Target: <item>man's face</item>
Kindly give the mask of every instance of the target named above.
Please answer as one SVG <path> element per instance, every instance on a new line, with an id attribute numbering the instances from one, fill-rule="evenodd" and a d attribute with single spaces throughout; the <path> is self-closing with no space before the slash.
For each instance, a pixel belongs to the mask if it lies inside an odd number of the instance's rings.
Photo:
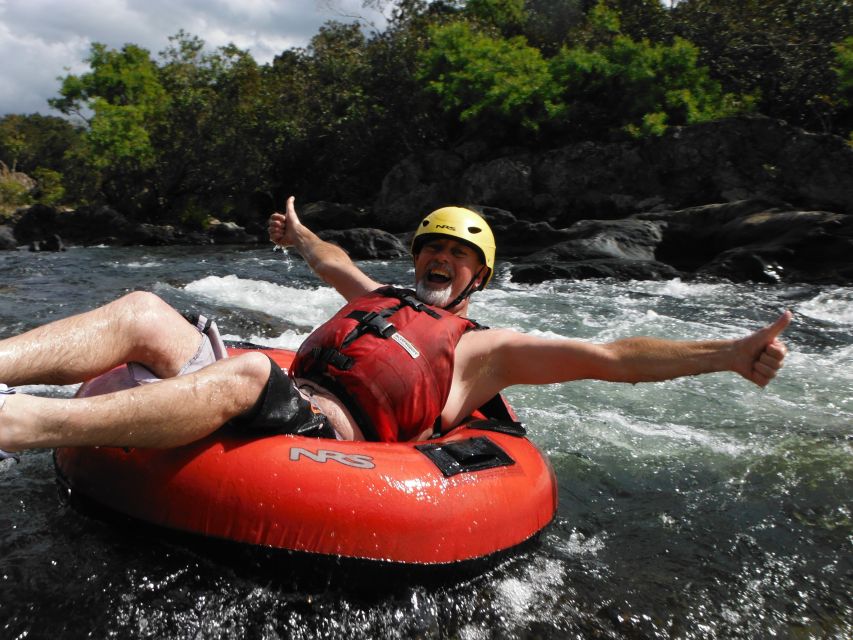
<path id="1" fill-rule="evenodd" d="M 451 238 L 437 237 L 424 243 L 415 261 L 416 292 L 419 299 L 433 306 L 444 307 L 459 294 L 482 267 L 478 252 L 467 244 Z"/>

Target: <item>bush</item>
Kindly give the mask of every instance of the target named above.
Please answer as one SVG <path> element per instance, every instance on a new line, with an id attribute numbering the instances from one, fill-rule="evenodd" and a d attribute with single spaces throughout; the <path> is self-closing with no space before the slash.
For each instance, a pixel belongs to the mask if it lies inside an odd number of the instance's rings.
<path id="1" fill-rule="evenodd" d="M 19 207 L 31 204 L 32 200 L 28 188 L 14 179 L 9 177 L 2 177 L 0 180 L 0 211 L 10 212 Z"/>
<path id="2" fill-rule="evenodd" d="M 37 186 L 32 195 L 36 202 L 50 206 L 54 206 L 62 201 L 65 195 L 65 189 L 63 185 L 63 178 L 62 174 L 56 171 L 42 167 L 38 167 L 33 174 L 37 182 Z"/>
<path id="3" fill-rule="evenodd" d="M 471 121 L 476 129 L 484 130 L 490 127 L 520 124 L 525 129 L 535 131 L 550 116 L 553 106 L 552 96 L 557 92 L 545 61 L 539 50 L 528 45 L 526 40 L 520 36 L 508 39 L 491 37 L 476 30 L 463 21 L 435 27 L 431 31 L 431 46 L 420 55 L 420 78 L 426 81 L 429 90 L 436 94 L 444 110 L 462 121 Z"/>

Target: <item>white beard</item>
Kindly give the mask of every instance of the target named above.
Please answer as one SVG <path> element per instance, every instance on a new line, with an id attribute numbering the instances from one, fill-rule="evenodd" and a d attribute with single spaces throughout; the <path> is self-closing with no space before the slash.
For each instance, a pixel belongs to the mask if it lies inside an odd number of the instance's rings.
<path id="1" fill-rule="evenodd" d="M 418 299 L 430 305 L 443 308 L 451 301 L 452 288 L 450 284 L 443 289 L 437 290 L 427 287 L 423 279 L 417 283 L 416 292 Z"/>

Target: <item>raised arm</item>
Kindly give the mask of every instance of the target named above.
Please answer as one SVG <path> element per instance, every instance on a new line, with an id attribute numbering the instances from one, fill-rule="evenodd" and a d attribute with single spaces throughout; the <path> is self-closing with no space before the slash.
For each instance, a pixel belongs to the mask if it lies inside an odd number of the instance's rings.
<path id="1" fill-rule="evenodd" d="M 383 285 L 368 276 L 356 266 L 345 251 L 338 246 L 323 240 L 301 223 L 296 213 L 294 204 L 295 200 L 292 195 L 287 201 L 285 213 L 276 212 L 270 217 L 268 226 L 270 240 L 278 246 L 294 246 L 318 277 L 333 287 L 348 301 L 375 289 Z"/>
<path id="2" fill-rule="evenodd" d="M 644 337 L 626 338 L 603 344 L 597 344 L 568 339 L 548 339 L 524 334 L 509 330 L 489 330 L 465 334 L 457 350 L 456 380 L 463 394 L 470 394 L 478 401 L 506 387 L 521 384 L 545 384 L 584 379 L 592 379 L 632 383 L 658 381 L 720 371 L 732 371 L 761 387 L 767 386 L 781 367 L 787 350 L 778 337 L 791 321 L 791 313 L 786 311 L 773 323 L 738 340 L 678 341 Z"/>

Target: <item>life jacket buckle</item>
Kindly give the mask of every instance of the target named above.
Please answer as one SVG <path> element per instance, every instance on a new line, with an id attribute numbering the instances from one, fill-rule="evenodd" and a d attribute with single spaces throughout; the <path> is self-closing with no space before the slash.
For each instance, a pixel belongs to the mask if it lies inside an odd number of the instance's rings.
<path id="1" fill-rule="evenodd" d="M 370 312 L 358 321 L 373 331 L 383 338 L 387 338 L 394 334 L 397 331 L 393 324 L 389 322 L 383 317 L 375 312 Z"/>

